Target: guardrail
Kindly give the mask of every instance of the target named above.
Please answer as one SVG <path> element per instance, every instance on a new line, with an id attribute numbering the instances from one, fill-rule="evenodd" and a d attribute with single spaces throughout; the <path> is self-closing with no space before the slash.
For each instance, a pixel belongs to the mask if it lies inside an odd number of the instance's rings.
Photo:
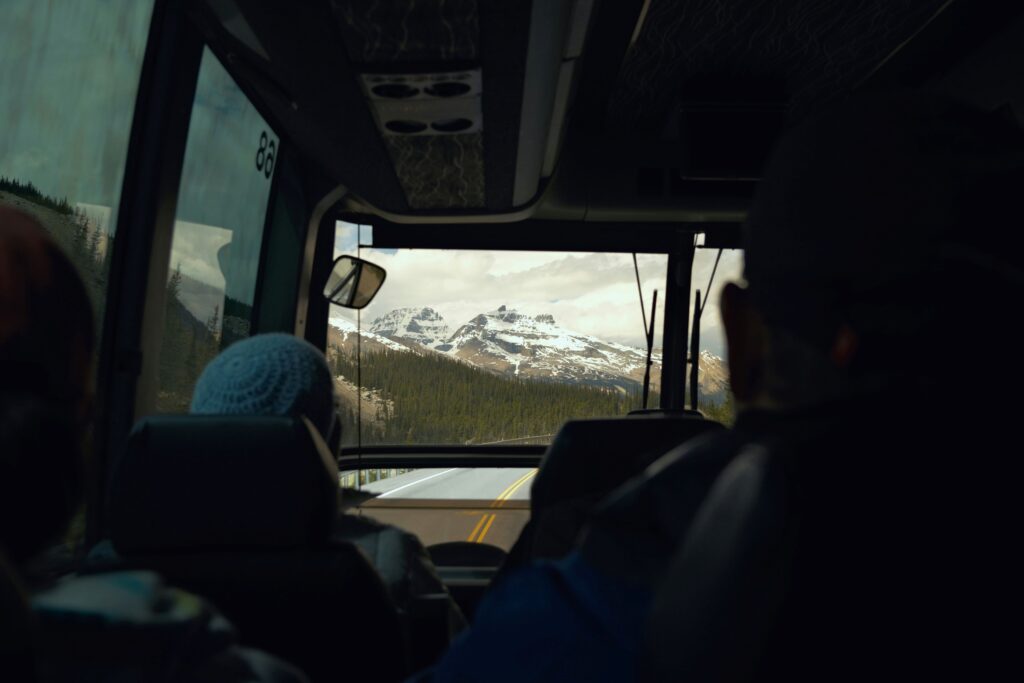
<path id="1" fill-rule="evenodd" d="M 536 445 L 547 445 L 555 434 L 542 435 L 520 437 L 476 444 L 467 441 L 465 445 L 499 445 L 503 444 Z"/>

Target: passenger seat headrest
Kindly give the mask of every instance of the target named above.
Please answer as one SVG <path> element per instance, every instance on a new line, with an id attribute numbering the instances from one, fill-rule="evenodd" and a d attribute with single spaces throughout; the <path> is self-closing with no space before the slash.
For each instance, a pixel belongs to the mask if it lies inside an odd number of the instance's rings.
<path id="1" fill-rule="evenodd" d="M 581 495 L 604 494 L 641 471 L 659 457 L 676 446 L 706 432 L 723 429 L 720 423 L 686 414 L 643 414 L 626 417 L 573 420 L 565 423 L 550 444 L 531 490 L 531 506 L 535 511 L 557 499 L 562 500 Z"/>
<path id="2" fill-rule="evenodd" d="M 133 429 L 123 456 L 114 469 L 109 500 L 111 539 L 119 554 L 150 552 L 236 548 L 300 547 L 325 540 L 337 511 L 339 486 L 337 469 L 316 429 L 305 418 L 257 416 L 166 415 L 143 418 Z"/>

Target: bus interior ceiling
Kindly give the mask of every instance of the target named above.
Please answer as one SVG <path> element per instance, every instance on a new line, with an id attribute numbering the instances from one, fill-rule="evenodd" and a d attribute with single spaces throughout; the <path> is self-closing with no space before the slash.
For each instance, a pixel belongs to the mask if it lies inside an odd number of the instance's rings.
<path id="1" fill-rule="evenodd" d="M 482 233 L 495 223 L 535 219 L 539 234 L 548 220 L 559 220 L 558 230 L 584 238 L 587 229 L 574 223 L 615 222 L 699 225 L 702 231 L 741 222 L 762 162 L 780 131 L 811 109 L 859 90 L 886 87 L 929 87 L 991 106 L 1013 103 L 1002 78 L 968 78 L 955 71 L 997 29 L 1011 33 L 1018 10 L 1007 5 L 929 0 L 914 3 L 797 1 L 783 9 L 761 2 L 639 0 L 532 3 L 505 1 L 420 2 L 386 7 L 369 1 L 235 4 L 230 0 L 191 3 L 192 13 L 206 38 L 257 105 L 302 155 L 345 191 L 338 208 L 369 223 L 380 221 L 428 226 L 471 222 Z M 984 72 L 998 71 L 998 61 L 988 58 Z"/>

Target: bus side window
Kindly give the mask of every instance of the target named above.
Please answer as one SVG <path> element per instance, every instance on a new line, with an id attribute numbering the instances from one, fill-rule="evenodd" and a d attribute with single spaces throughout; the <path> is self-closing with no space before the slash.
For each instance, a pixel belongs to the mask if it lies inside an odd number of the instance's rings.
<path id="1" fill-rule="evenodd" d="M 98 330 L 102 330 L 110 263 L 134 109 L 153 6 L 152 0 L 79 0 L 73 3 L 56 0 L 15 0 L 3 3 L 0 39 L 0 203 L 30 214 L 50 232 L 81 273 L 92 301 Z"/>
<path id="2" fill-rule="evenodd" d="M 267 209 L 280 140 L 207 47 L 202 58 L 184 158 L 173 237 L 160 354 L 157 411 L 164 413 L 187 412 L 195 383 L 206 364 L 225 347 L 252 334 L 253 311 Z"/>

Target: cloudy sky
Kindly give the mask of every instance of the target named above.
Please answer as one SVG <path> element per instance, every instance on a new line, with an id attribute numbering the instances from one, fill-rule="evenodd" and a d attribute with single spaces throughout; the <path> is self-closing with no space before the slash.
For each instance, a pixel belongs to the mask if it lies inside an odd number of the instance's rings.
<path id="1" fill-rule="evenodd" d="M 377 317 L 395 308 L 429 306 L 439 311 L 453 329 L 478 314 L 505 305 L 530 315 L 550 313 L 562 327 L 608 340 L 644 346 L 643 324 L 631 254 L 372 249 L 363 247 L 362 256 L 384 267 L 389 275 L 378 297 L 362 313 L 362 325 L 367 326 Z M 724 280 L 739 276 L 741 261 L 737 254 L 727 253 L 722 258 L 702 324 L 702 346 L 720 355 L 723 349 L 716 297 Z M 645 304 L 649 313 L 653 290 L 659 290 L 655 345 L 660 347 L 667 258 L 662 255 L 640 254 L 638 258 Z M 699 250 L 693 280 L 705 289 L 717 251 Z M 339 222 L 335 246 L 336 255 L 355 252 L 355 227 Z M 331 315 L 342 315 L 355 322 L 355 312 L 334 307 Z M 371 230 L 363 228 L 363 245 L 372 242 Z"/>

